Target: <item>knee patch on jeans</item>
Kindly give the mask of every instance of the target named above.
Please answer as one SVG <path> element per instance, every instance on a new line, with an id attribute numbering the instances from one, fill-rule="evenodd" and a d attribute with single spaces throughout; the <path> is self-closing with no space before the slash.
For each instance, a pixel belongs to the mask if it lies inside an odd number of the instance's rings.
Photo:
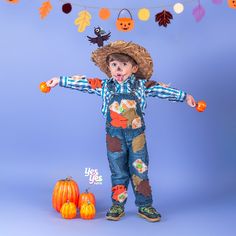
<path id="1" fill-rule="evenodd" d="M 120 202 L 120 203 L 124 202 L 127 197 L 128 196 L 126 187 L 123 185 L 117 185 L 113 187 L 112 190 L 113 194 L 112 198 L 116 201 Z"/>
<path id="2" fill-rule="evenodd" d="M 151 196 L 151 187 L 149 183 L 149 180 L 144 180 L 139 177 L 135 175 L 133 175 L 132 178 L 133 183 L 135 187 L 135 191 L 139 193 L 140 194 L 144 195 L 146 197 Z"/>
<path id="3" fill-rule="evenodd" d="M 136 152 L 142 150 L 145 144 L 145 134 L 143 133 L 139 135 L 132 140 L 132 146 L 133 152 Z"/>
<path id="4" fill-rule="evenodd" d="M 121 144 L 121 140 L 117 137 L 113 137 L 108 134 L 106 134 L 106 139 L 108 147 L 108 150 L 112 152 L 121 152 L 122 150 Z"/>
<path id="5" fill-rule="evenodd" d="M 136 159 L 138 160 L 135 160 L 132 164 L 135 169 L 140 173 L 142 174 L 143 173 L 146 171 L 147 171 L 148 167 L 147 166 L 141 159 Z"/>

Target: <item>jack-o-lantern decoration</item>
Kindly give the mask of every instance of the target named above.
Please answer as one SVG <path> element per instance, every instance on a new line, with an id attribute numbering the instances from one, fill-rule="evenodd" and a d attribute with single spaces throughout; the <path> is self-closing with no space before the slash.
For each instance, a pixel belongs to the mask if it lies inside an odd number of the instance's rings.
<path id="1" fill-rule="evenodd" d="M 19 3 L 19 0 L 5 0 L 8 2 L 14 4 Z"/>
<path id="2" fill-rule="evenodd" d="M 128 9 L 125 8 L 123 9 L 119 12 L 118 17 L 116 21 L 116 26 L 119 31 L 126 32 L 131 31 L 134 27 L 134 21 L 130 12 Z M 120 17 L 121 12 L 123 11 L 125 10 L 129 13 L 130 17 Z"/>
<path id="3" fill-rule="evenodd" d="M 228 6 L 231 8 L 236 9 L 236 0 L 228 0 Z"/>

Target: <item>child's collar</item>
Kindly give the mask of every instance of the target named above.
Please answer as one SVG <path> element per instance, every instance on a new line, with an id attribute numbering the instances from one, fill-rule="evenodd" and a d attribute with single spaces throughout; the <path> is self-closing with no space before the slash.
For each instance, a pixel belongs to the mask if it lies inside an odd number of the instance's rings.
<path id="1" fill-rule="evenodd" d="M 132 81 L 130 82 L 133 83 L 135 79 L 135 75 L 133 74 L 127 78 L 122 84 L 124 84 L 128 82 L 128 81 Z M 108 79 L 109 83 L 110 81 L 114 81 L 115 83 L 119 83 L 117 81 L 112 78 L 114 77 L 112 77 Z"/>

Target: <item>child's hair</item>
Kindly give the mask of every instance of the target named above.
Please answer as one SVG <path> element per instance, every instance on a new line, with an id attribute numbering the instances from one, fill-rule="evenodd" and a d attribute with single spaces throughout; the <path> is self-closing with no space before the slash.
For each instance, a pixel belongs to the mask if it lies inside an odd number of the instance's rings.
<path id="1" fill-rule="evenodd" d="M 132 65 L 133 66 L 137 65 L 137 63 L 133 58 L 126 54 L 122 53 L 113 53 L 109 55 L 108 55 L 106 59 L 107 65 L 109 65 L 109 63 L 116 60 L 116 61 L 123 62 L 130 62 Z"/>

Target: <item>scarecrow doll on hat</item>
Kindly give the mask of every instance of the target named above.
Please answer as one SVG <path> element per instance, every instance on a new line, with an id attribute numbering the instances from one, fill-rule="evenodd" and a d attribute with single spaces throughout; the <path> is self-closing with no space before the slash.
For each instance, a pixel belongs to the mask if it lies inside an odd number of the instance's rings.
<path id="1" fill-rule="evenodd" d="M 144 112 L 146 105 L 146 98 L 150 96 L 153 97 L 165 98 L 171 101 L 181 102 L 186 101 L 189 106 L 193 107 L 197 104 L 192 96 L 183 91 L 172 88 L 165 84 L 150 80 L 153 72 L 153 62 L 149 54 L 145 48 L 132 42 L 116 41 L 94 51 L 92 54 L 92 61 L 106 74 L 108 78 L 103 80 L 96 78 L 85 78 L 85 76 L 65 76 L 55 77 L 47 81 L 48 87 L 54 87 L 59 84 L 62 87 L 74 89 L 92 94 L 96 94 L 102 98 L 102 111 L 103 115 L 106 119 L 106 137 L 107 155 L 111 173 L 111 180 L 112 186 L 111 193 L 112 205 L 105 216 L 109 220 L 119 220 L 124 214 L 124 207 L 127 200 L 127 190 L 130 180 L 135 197 L 135 203 L 138 208 L 138 215 L 152 222 L 160 221 L 161 215 L 153 206 L 152 192 L 148 177 L 149 159 L 147 148 L 145 132 Z"/>

